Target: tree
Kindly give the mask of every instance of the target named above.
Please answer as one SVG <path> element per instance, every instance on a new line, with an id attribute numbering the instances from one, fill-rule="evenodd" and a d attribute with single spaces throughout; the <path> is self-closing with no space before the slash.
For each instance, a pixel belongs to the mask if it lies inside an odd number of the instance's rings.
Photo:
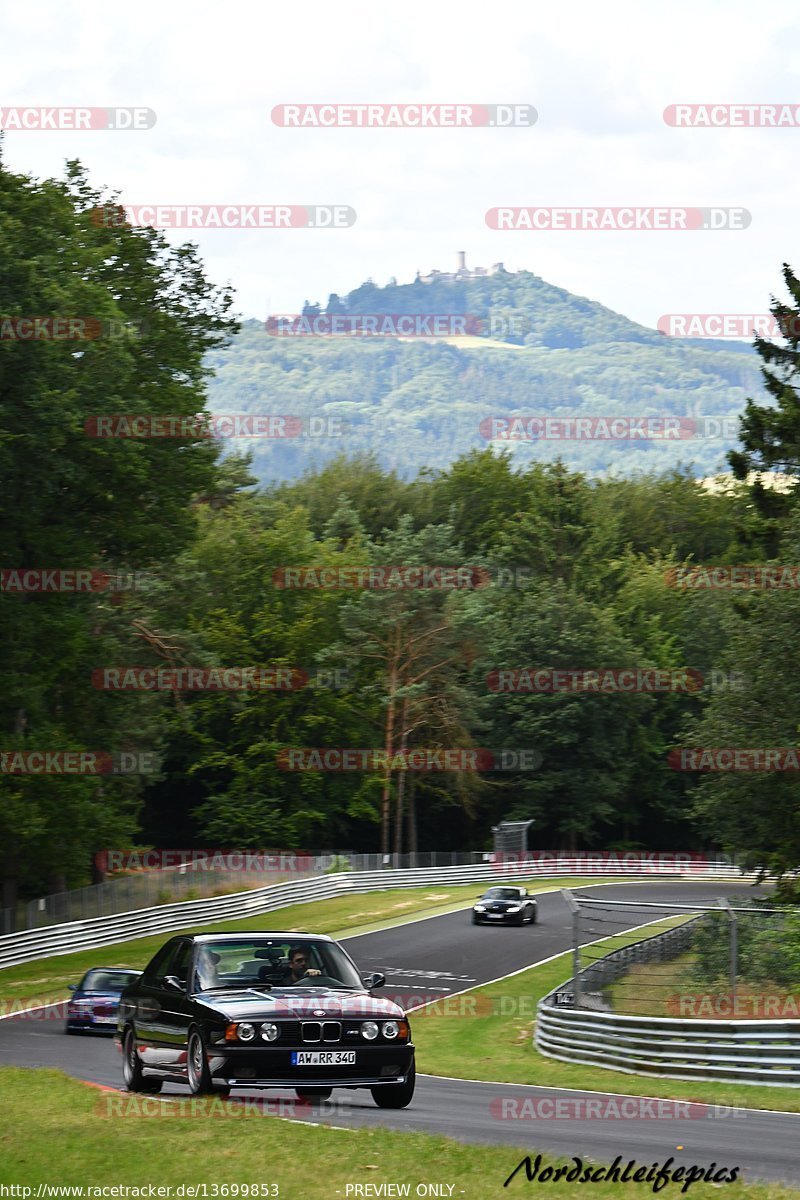
<path id="1" fill-rule="evenodd" d="M 201 429 L 176 439 L 91 436 L 95 417 L 105 414 L 193 417 L 203 411 L 207 352 L 233 334 L 230 294 L 208 283 L 192 246 L 171 247 L 157 231 L 97 221 L 107 202 L 77 163 L 68 163 L 66 179 L 40 181 L 12 173 L 0 161 L 0 314 L 85 319 L 82 340 L 0 338 L 0 560 L 9 568 L 161 568 L 191 540 L 194 530 L 192 496 L 215 485 L 218 448 Z M 0 592 L 0 620 L 15 649 L 3 660 L 0 719 L 6 749 L 116 750 L 141 737 L 147 749 L 153 733 L 153 697 L 134 710 L 91 687 L 91 668 L 113 662 L 123 642 L 121 597 L 102 592 L 80 595 L 14 593 Z M 8 774 L 0 778 L 0 838 L 4 905 L 14 905 L 20 871 L 37 890 L 83 881 L 91 852 L 132 830 L 140 780 L 78 776 L 69 780 Z"/>
<path id="2" fill-rule="evenodd" d="M 332 662 L 339 658 L 360 671 L 359 695 L 374 709 L 379 705 L 382 748 L 387 765 L 381 773 L 381 850 L 389 854 L 395 756 L 409 745 L 409 737 L 419 726 L 433 726 L 435 713 L 445 725 L 455 725 L 451 718 L 457 694 L 455 684 L 459 672 L 464 672 L 465 639 L 455 617 L 460 598 L 453 591 L 423 587 L 413 589 L 389 584 L 384 588 L 363 590 L 346 603 L 339 615 L 344 638 L 329 651 Z M 387 531 L 383 542 L 369 546 L 369 562 L 376 567 L 450 567 L 463 565 L 463 555 L 448 524 L 427 526 L 415 533 L 411 516 L 404 516 L 394 531 Z M 402 834 L 402 808 L 395 827 L 398 844 Z"/>
<path id="3" fill-rule="evenodd" d="M 656 701 L 654 697 L 634 694 L 614 695 L 563 691 L 547 694 L 505 690 L 496 674 L 491 709 L 492 743 L 501 748 L 536 751 L 541 755 L 541 765 L 532 773 L 519 773 L 509 779 L 510 795 L 497 794 L 495 816 L 510 819 L 534 819 L 540 837 L 549 837 L 569 851 L 595 843 L 621 825 L 643 815 L 640 796 L 631 805 L 630 790 L 635 773 L 645 761 L 653 771 L 658 765 L 658 751 L 645 719 L 648 710 Z M 492 671 L 618 669 L 651 665 L 615 622 L 613 614 L 560 581 L 542 581 L 511 597 L 486 593 L 484 620 L 476 629 L 483 649 L 474 666 L 487 690 Z"/>
<path id="4" fill-rule="evenodd" d="M 735 673 L 738 685 L 716 691 L 707 709 L 683 740 L 683 745 L 698 747 L 738 747 L 744 749 L 797 747 L 800 754 L 800 713 L 797 700 L 797 676 L 800 664 L 797 635 L 800 607 L 797 592 L 789 588 L 732 594 L 724 618 L 725 652 L 719 666 Z M 773 770 L 719 771 L 695 775 L 694 809 L 702 828 L 728 851 L 738 855 L 750 866 L 780 877 L 795 870 L 800 860 L 800 813 L 798 809 L 796 772 Z M 785 536 L 780 560 L 796 564 L 800 550 L 800 517 L 795 510 Z"/>
<path id="5" fill-rule="evenodd" d="M 774 405 L 760 404 L 749 398 L 741 422 L 740 436 L 744 449 L 728 453 L 728 458 L 736 478 L 744 480 L 751 471 L 777 470 L 793 476 L 800 474 L 800 394 L 796 386 L 800 372 L 800 282 L 789 265 L 784 262 L 782 272 L 785 285 L 793 303 L 787 304 L 772 296 L 770 310 L 775 318 L 784 344 L 757 337 L 753 343 L 763 362 L 762 374 L 766 391 L 774 400 Z M 794 495 L 786 496 L 756 480 L 752 488 L 752 496 L 762 514 L 773 521 L 782 517 L 794 499 Z"/>
<path id="6" fill-rule="evenodd" d="M 439 517 L 448 519 L 453 526 L 455 536 L 463 546 L 466 554 L 487 553 L 502 537 L 506 529 L 526 506 L 528 487 L 524 474 L 516 470 L 509 452 L 496 453 L 490 449 L 472 451 L 454 463 L 431 483 L 429 503 Z"/>

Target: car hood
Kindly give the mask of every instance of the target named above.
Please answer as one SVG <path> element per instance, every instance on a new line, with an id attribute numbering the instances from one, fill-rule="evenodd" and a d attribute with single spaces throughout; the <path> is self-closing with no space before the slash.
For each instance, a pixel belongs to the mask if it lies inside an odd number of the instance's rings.
<path id="1" fill-rule="evenodd" d="M 368 993 L 329 990 L 297 995 L 279 992 L 267 992 L 254 988 L 228 992 L 212 991 L 196 993 L 192 998 L 229 1020 L 310 1019 L 317 1017 L 377 1017 L 387 1019 L 403 1017 L 405 1013 L 400 1006 L 387 999 L 371 997 Z"/>

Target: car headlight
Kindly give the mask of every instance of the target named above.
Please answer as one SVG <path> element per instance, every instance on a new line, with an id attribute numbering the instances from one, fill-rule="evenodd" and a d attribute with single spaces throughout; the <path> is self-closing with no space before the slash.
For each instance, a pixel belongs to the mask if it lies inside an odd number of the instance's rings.
<path id="1" fill-rule="evenodd" d="M 510 906 L 506 911 L 509 913 L 515 913 L 521 911 L 521 905 L 517 905 L 515 906 Z"/>
<path id="2" fill-rule="evenodd" d="M 398 1037 L 399 1033 L 399 1027 L 398 1022 L 394 1020 L 383 1022 L 381 1029 L 384 1037 L 388 1039 L 394 1039 Z"/>
<path id="3" fill-rule="evenodd" d="M 477 904 L 473 906 L 475 911 L 481 912 L 486 911 L 486 906 L 482 904 Z"/>
<path id="4" fill-rule="evenodd" d="M 279 1036 L 279 1027 L 273 1023 L 266 1023 L 261 1025 L 261 1038 L 268 1042 L 274 1042 Z"/>
<path id="5" fill-rule="evenodd" d="M 256 1027 L 250 1023 L 239 1023 L 236 1027 L 236 1035 L 239 1040 L 244 1042 L 248 1042 L 252 1041 L 256 1033 Z"/>
<path id="6" fill-rule="evenodd" d="M 379 1029 L 378 1024 L 373 1021 L 367 1021 L 362 1024 L 361 1033 L 364 1038 L 368 1040 L 373 1040 L 378 1037 Z"/>

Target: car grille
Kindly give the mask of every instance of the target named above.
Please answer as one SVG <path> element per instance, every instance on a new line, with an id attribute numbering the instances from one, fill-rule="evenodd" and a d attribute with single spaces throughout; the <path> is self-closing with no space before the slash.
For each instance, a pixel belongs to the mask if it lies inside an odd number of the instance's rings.
<path id="1" fill-rule="evenodd" d="M 338 1043 L 341 1039 L 341 1023 L 337 1021 L 311 1022 L 306 1021 L 301 1024 L 301 1038 L 304 1043 Z"/>
<path id="2" fill-rule="evenodd" d="M 313 1022 L 307 1021 L 278 1021 L 280 1032 L 278 1039 L 271 1045 L 318 1045 L 327 1044 L 348 1045 L 386 1043 L 381 1035 L 371 1043 L 365 1043 L 360 1032 L 362 1020 L 340 1022 L 336 1021 Z"/>

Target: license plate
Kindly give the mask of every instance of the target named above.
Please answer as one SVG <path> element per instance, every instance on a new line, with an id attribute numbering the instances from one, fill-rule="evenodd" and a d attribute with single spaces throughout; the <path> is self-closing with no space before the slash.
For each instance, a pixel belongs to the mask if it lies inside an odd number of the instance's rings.
<path id="1" fill-rule="evenodd" d="M 356 1051 L 350 1051 L 295 1051 L 291 1053 L 291 1064 L 298 1066 L 335 1066 L 356 1064 Z"/>
<path id="2" fill-rule="evenodd" d="M 95 1023 L 100 1024 L 116 1024 L 118 1019 L 114 1016 L 94 1016 Z"/>
<path id="3" fill-rule="evenodd" d="M 505 914 L 489 914 L 490 918 L 493 919 L 503 919 L 503 918 Z"/>

